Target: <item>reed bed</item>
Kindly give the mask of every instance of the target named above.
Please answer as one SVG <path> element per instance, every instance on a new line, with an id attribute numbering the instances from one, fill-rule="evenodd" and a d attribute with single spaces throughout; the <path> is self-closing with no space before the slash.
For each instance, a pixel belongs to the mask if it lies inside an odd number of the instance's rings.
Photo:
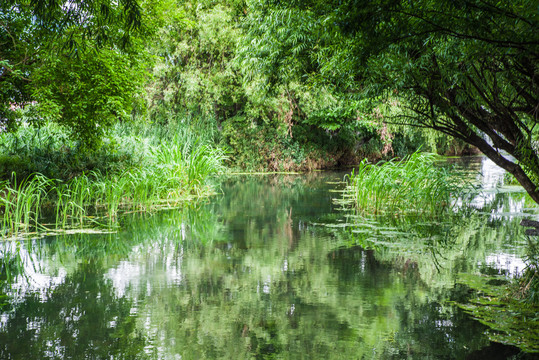
<path id="1" fill-rule="evenodd" d="M 202 143 L 195 139 L 181 134 L 169 140 L 162 140 L 158 145 L 150 146 L 143 166 L 110 175 L 95 171 L 84 173 L 68 181 L 47 178 L 40 174 L 32 174 L 19 184 L 14 174 L 11 181 L 0 182 L 0 202 L 1 238 L 13 237 L 35 230 L 80 226 L 95 223 L 108 226 L 116 222 L 118 213 L 122 211 L 149 211 L 162 207 L 176 206 L 181 202 L 195 196 L 204 196 L 212 191 L 207 181 L 212 175 L 224 171 L 225 152 Z M 51 224 L 45 225 L 42 219 L 51 217 Z"/>
<path id="2" fill-rule="evenodd" d="M 372 164 L 365 160 L 360 165 L 358 169 L 353 171 L 347 178 L 348 185 L 345 190 L 343 200 L 344 204 L 353 204 L 360 212 L 372 214 L 401 214 L 408 213 L 436 215 L 454 206 L 454 200 L 470 190 L 471 186 L 454 177 L 449 169 L 441 167 L 435 165 L 436 155 L 417 152 L 399 161 L 395 160 L 376 164 Z"/>

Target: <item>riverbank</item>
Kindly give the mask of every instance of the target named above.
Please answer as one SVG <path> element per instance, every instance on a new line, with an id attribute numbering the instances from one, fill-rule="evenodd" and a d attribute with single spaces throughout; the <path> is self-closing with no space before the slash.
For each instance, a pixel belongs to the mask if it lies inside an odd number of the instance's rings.
<path id="1" fill-rule="evenodd" d="M 215 192 L 210 180 L 213 175 L 225 171 L 226 154 L 221 149 L 211 146 L 208 142 L 185 129 L 173 133 L 158 131 L 149 127 L 138 135 L 133 129 L 118 126 L 113 134 L 96 152 L 86 152 L 78 147 L 77 143 L 63 136 L 60 130 L 48 127 L 38 130 L 21 128 L 17 134 L 1 134 L 1 143 L 5 150 L 0 162 L 1 176 L 0 217 L 2 228 L 2 236 L 15 236 L 22 232 L 34 231 L 44 227 L 43 218 L 54 228 L 78 226 L 89 223 L 94 225 L 115 223 L 119 211 L 150 211 L 156 208 L 170 207 L 194 198 L 203 197 Z"/>
<path id="2" fill-rule="evenodd" d="M 73 138 L 72 133 L 52 122 L 46 122 L 39 127 L 34 127 L 22 122 L 16 132 L 0 133 L 0 216 L 3 237 L 40 229 L 44 224 L 41 217 L 54 227 L 80 226 L 84 223 L 104 222 L 109 226 L 121 211 L 149 211 L 156 208 L 171 206 L 216 192 L 211 180 L 216 173 L 231 172 L 244 172 L 255 173 L 308 171 L 331 169 L 358 164 L 365 159 L 373 161 L 394 155 L 384 144 L 375 139 L 360 145 L 351 140 L 344 142 L 330 134 L 316 135 L 328 137 L 303 144 L 298 137 L 267 138 L 267 128 L 247 142 L 238 132 L 238 143 L 223 142 L 223 134 L 202 120 L 176 120 L 163 124 L 154 124 L 140 119 L 129 123 L 116 123 L 94 148 Z"/>

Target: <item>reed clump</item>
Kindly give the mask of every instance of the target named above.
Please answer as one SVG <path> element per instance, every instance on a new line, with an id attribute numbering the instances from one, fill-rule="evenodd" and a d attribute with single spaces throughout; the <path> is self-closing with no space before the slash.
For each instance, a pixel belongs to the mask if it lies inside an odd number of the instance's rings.
<path id="1" fill-rule="evenodd" d="M 120 171 L 109 173 L 93 170 L 67 180 L 52 179 L 44 175 L 33 173 L 19 183 L 14 172 L 11 180 L 0 181 L 0 203 L 1 237 L 11 237 L 34 230 L 42 230 L 51 228 L 62 228 L 97 223 L 104 225 L 110 225 L 116 221 L 118 213 L 122 211 L 149 211 L 159 208 L 175 206 L 188 199 L 207 195 L 213 191 L 208 179 L 213 175 L 225 171 L 224 162 L 227 156 L 222 150 L 203 143 L 186 132 L 151 144 L 147 144 L 143 160 L 139 166 Z M 44 224 L 45 217 L 50 224 Z"/>
<path id="2" fill-rule="evenodd" d="M 455 205 L 455 199 L 468 192 L 472 187 L 468 184 L 464 183 L 456 177 L 452 175 L 449 169 L 441 167 L 435 165 L 436 155 L 417 152 L 399 161 L 395 160 L 373 164 L 365 160 L 347 178 L 348 185 L 345 190 L 343 200 L 345 204 L 351 204 L 361 212 L 372 214 L 400 214 L 409 213 L 433 215 L 439 214 Z"/>

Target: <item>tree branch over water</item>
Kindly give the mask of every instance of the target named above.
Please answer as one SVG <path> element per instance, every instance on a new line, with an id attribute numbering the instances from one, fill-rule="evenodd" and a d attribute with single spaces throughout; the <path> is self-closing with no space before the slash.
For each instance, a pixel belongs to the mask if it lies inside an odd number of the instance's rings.
<path id="1" fill-rule="evenodd" d="M 249 72 L 268 73 L 263 64 L 275 66 L 284 63 L 283 58 L 295 56 L 287 48 L 278 48 L 272 52 L 258 52 L 262 28 L 280 27 L 271 15 L 287 10 L 309 9 L 312 31 L 303 35 L 308 43 L 316 43 L 318 47 L 305 50 L 312 61 L 304 70 L 307 79 L 321 73 L 328 83 L 342 83 L 335 91 L 351 98 L 372 99 L 377 101 L 397 98 L 407 118 L 407 123 L 434 129 L 463 140 L 479 149 L 497 164 L 515 176 L 534 200 L 539 203 L 539 157 L 533 144 L 539 137 L 535 126 L 538 122 L 539 92 L 539 25 L 536 3 L 525 0 L 508 3 L 501 3 L 488 0 L 438 1 L 423 0 L 419 1 L 381 0 L 377 1 L 334 1 L 302 0 L 285 3 L 268 0 L 262 2 L 263 9 L 247 18 L 249 49 L 241 56 L 264 61 L 243 62 L 253 68 Z M 295 11 L 289 11 L 289 23 L 294 22 Z M 258 17 L 261 12 L 268 12 L 270 16 Z M 511 157 L 500 154 L 499 150 L 505 150 Z M 346 62 L 336 62 L 335 58 L 344 58 Z M 280 58 L 271 60 L 275 53 Z"/>

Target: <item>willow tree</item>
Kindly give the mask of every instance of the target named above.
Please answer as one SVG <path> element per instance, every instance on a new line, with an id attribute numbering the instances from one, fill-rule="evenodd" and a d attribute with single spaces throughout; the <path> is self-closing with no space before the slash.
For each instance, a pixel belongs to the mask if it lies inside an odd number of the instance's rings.
<path id="1" fill-rule="evenodd" d="M 515 177 L 535 201 L 539 203 L 539 158 L 536 146 L 539 106 L 539 15 L 536 1 L 520 0 L 508 2 L 489 0 L 374 0 L 297 0 L 288 2 L 265 0 L 250 3 L 250 11 L 245 22 L 247 31 L 240 57 L 246 72 L 256 77 L 264 77 L 269 84 L 283 72 L 300 70 L 306 80 L 314 84 L 331 84 L 335 90 L 350 97 L 389 102 L 400 109 L 390 120 L 400 124 L 431 128 L 464 141 L 476 147 L 488 157 Z"/>

